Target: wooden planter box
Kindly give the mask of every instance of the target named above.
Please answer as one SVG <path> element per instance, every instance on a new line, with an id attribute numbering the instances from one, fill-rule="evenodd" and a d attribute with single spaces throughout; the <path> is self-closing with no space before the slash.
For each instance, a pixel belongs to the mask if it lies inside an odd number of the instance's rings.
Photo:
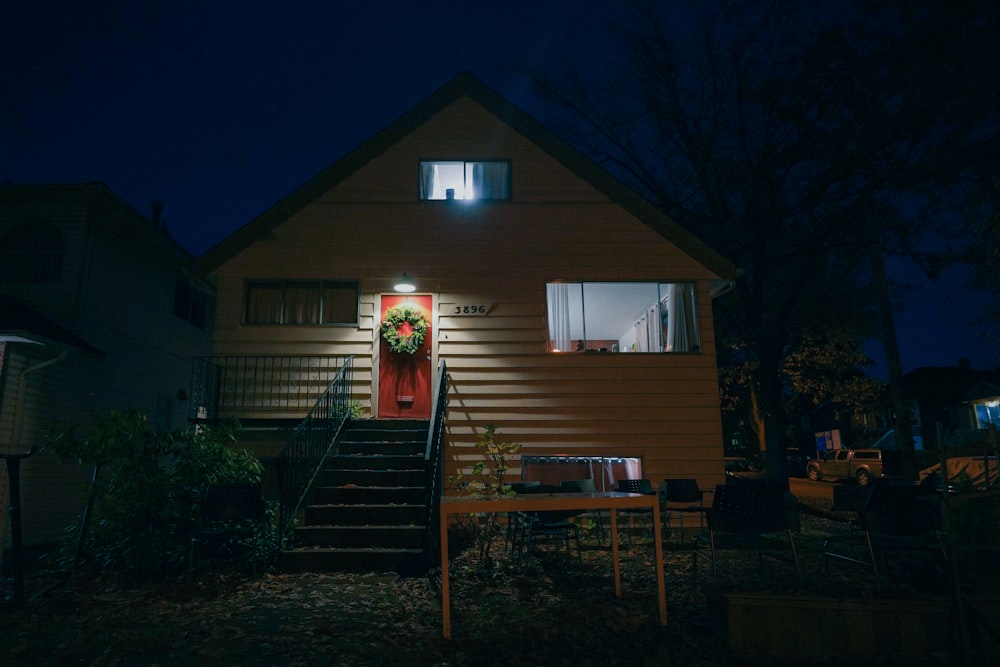
<path id="1" fill-rule="evenodd" d="M 709 609 L 723 638 L 735 655 L 798 658 L 818 658 L 831 654 L 866 656 L 883 655 L 925 657 L 931 653 L 951 652 L 957 648 L 950 634 L 949 621 L 951 602 L 949 598 L 907 599 L 841 599 L 762 593 L 723 593 L 716 591 L 707 593 Z"/>

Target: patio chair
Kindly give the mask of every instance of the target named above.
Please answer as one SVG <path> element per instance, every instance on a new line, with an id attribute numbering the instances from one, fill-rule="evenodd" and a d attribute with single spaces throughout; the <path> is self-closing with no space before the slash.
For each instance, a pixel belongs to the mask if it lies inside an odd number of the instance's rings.
<path id="1" fill-rule="evenodd" d="M 742 551 L 756 553 L 760 564 L 765 557 L 793 564 L 800 580 L 802 575 L 793 533 L 798 524 L 787 501 L 787 489 L 782 485 L 752 483 L 719 485 L 715 487 L 712 505 L 704 512 L 708 531 L 695 537 L 692 553 L 693 581 L 697 585 L 699 559 L 711 564 L 714 582 L 718 584 L 719 554 L 725 551 Z"/>
<path id="2" fill-rule="evenodd" d="M 709 491 L 701 490 L 695 478 L 668 478 L 661 482 L 658 493 L 660 503 L 661 515 L 665 530 L 669 532 L 672 527 L 671 522 L 675 516 L 678 521 L 679 535 L 684 536 L 684 514 L 697 514 L 699 521 L 699 527 L 704 530 L 704 515 L 706 508 L 704 504 L 704 496 Z"/>
<path id="3" fill-rule="evenodd" d="M 259 540 L 264 526 L 265 506 L 262 496 L 262 483 L 240 483 L 214 484 L 208 486 L 199 504 L 198 520 L 191 539 L 188 574 L 188 579 L 192 580 L 196 562 L 204 550 L 210 549 L 216 559 L 234 559 L 244 554 L 252 561 L 252 572 L 256 577 L 256 558 Z"/>
<path id="4" fill-rule="evenodd" d="M 872 485 L 858 514 L 857 527 L 844 535 L 831 535 L 824 540 L 824 567 L 832 560 L 859 564 L 870 568 L 877 579 L 889 576 L 889 555 L 936 560 L 941 564 L 947 563 L 948 555 L 942 531 L 941 501 L 937 494 L 912 484 L 877 483 Z"/>
<path id="5" fill-rule="evenodd" d="M 578 510 L 560 510 L 558 511 L 548 511 L 519 513 L 519 537 L 515 546 L 519 556 L 536 544 L 550 542 L 561 542 L 565 547 L 567 554 L 570 554 L 570 542 L 575 543 L 578 558 L 581 557 L 579 538 L 579 527 L 570 519 L 578 514 Z M 521 494 L 547 493 L 565 493 L 570 491 L 560 486 L 540 484 L 523 488 Z"/>
<path id="6" fill-rule="evenodd" d="M 651 536 L 653 531 L 652 520 L 652 510 L 645 508 L 635 508 L 618 510 L 618 516 L 627 518 L 627 532 L 628 546 L 631 547 L 633 521 L 637 519 L 646 522 L 650 527 Z M 649 479 L 644 478 L 638 479 L 628 479 L 618 480 L 617 485 L 617 491 L 627 493 L 636 493 L 646 495 L 653 495 L 655 492 Z"/>

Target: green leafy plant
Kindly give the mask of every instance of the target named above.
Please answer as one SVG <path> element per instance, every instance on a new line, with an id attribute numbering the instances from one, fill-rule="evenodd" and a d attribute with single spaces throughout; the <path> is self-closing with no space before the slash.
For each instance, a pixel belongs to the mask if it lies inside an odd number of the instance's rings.
<path id="1" fill-rule="evenodd" d="M 452 488 L 465 495 L 501 497 L 515 493 L 505 479 L 511 461 L 521 449 L 521 444 L 502 441 L 494 424 L 486 424 L 483 433 L 477 436 L 476 448 L 482 450 L 483 460 L 476 462 L 468 476 L 459 473 L 448 477 L 448 482 Z M 495 564 L 491 548 L 492 544 L 503 528 L 496 512 L 470 516 L 463 519 L 479 554 L 477 566 L 481 571 L 491 571 Z"/>
<path id="2" fill-rule="evenodd" d="M 205 488 L 212 483 L 260 481 L 263 467 L 251 453 L 229 446 L 235 443 L 239 424 L 235 421 L 216 427 L 198 426 L 175 432 L 158 432 L 141 412 L 112 410 L 94 423 L 85 437 L 79 439 L 70 426 L 54 428 L 47 439 L 46 447 L 63 457 L 96 466 L 94 481 L 89 490 L 91 512 L 80 525 L 68 527 L 67 532 L 83 534 L 74 559 L 101 569 L 132 571 L 147 574 L 176 572 L 186 563 L 192 531 L 197 520 L 198 504 Z"/>

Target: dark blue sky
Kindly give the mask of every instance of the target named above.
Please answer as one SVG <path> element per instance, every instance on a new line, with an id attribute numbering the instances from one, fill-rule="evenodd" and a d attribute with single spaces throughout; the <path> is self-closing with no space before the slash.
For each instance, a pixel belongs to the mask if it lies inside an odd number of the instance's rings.
<path id="1" fill-rule="evenodd" d="M 90 2 L 36 0 L 5 3 L 0 12 L 0 182 L 101 182 L 147 216 L 153 200 L 164 202 L 164 217 L 173 236 L 195 255 L 204 252 L 398 117 L 460 71 L 467 70 L 545 122 L 545 115 L 528 93 L 526 78 L 517 68 L 569 62 L 612 68 L 606 19 L 616 2 L 511 0 L 500 3 L 287 1 L 94 0 Z M 963 356 L 982 369 L 1000 366 L 1000 351 L 963 324 L 977 315 L 982 299 L 969 298 L 957 277 L 935 287 L 914 276 L 922 288 L 898 323 L 904 366 L 953 365 Z"/>

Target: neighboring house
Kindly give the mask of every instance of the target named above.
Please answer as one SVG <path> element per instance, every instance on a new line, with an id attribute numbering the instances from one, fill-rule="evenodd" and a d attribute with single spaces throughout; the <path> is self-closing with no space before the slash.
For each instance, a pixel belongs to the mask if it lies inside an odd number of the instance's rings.
<path id="1" fill-rule="evenodd" d="M 449 379 L 445 458 L 447 475 L 483 458 L 474 443 L 486 424 L 496 424 L 502 439 L 523 444 L 522 454 L 539 464 L 552 456 L 623 458 L 636 463 L 629 471 L 657 482 L 666 477 L 696 477 L 705 488 L 724 480 L 723 451 L 712 300 L 730 288 L 738 270 L 725 259 L 470 74 L 462 73 L 366 143 L 319 174 L 201 257 L 197 269 L 218 286 L 214 349 L 216 366 L 270 364 L 291 368 L 295 388 L 312 383 L 312 400 L 322 388 L 321 360 L 353 357 L 352 395 L 373 418 L 428 418 L 433 370 L 446 360 Z M 390 350 L 379 329 L 388 309 L 405 302 L 426 318 L 426 339 L 413 355 Z M 254 418 L 302 418 L 312 401 L 265 402 L 253 410 L 229 411 L 251 425 Z M 416 289 L 403 293 L 394 286 L 404 274 Z M 397 332 L 406 335 L 412 322 L 401 322 Z"/>
<path id="2" fill-rule="evenodd" d="M 186 427 L 192 358 L 210 352 L 213 296 L 209 284 L 191 277 L 191 256 L 169 238 L 157 221 L 149 221 L 99 183 L 66 185 L 28 185 L 0 184 L 0 453 L 21 453 L 43 443 L 48 428 L 63 422 L 79 425 L 83 434 L 91 420 L 113 408 L 136 408 L 148 415 L 155 427 L 169 429 Z M 21 463 L 21 498 L 24 546 L 38 546 L 56 542 L 83 508 L 77 487 L 94 472 L 59 460 L 43 450 Z M 0 462 L 0 506 L 8 505 L 7 471 Z M 9 547 L 6 511 L 0 519 L 0 542 Z"/>
<path id="3" fill-rule="evenodd" d="M 1000 370 L 986 371 L 972 369 L 968 359 L 960 359 L 958 365 L 947 367 L 920 367 L 906 374 L 903 379 L 904 392 L 914 407 L 913 415 L 915 435 L 922 435 L 925 447 L 936 446 L 938 424 L 942 425 L 946 432 L 983 432 L 991 426 L 1000 428 Z"/>

